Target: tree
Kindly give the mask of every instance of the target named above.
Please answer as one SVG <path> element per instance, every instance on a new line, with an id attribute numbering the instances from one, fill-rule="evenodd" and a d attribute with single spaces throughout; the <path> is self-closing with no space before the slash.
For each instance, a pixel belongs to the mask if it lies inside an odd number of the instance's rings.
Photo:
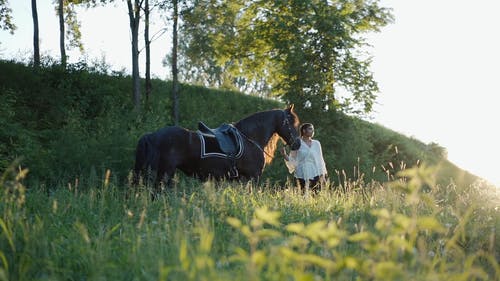
<path id="1" fill-rule="evenodd" d="M 129 22 L 132 35 L 132 67 L 133 89 L 133 99 L 136 110 L 140 110 L 141 95 L 140 90 L 139 62 L 139 57 L 138 38 L 140 19 L 140 13 L 142 5 L 142 0 L 134 0 L 134 4 L 131 0 L 127 0 L 128 13 L 129 17 Z"/>
<path id="2" fill-rule="evenodd" d="M 34 30 L 33 42 L 34 48 L 34 69 L 38 69 L 40 65 L 40 58 L 39 37 L 39 31 L 38 18 L 37 5 L 36 0 L 31 0 L 32 8 L 32 15 Z"/>
<path id="3" fill-rule="evenodd" d="M 152 42 L 162 36 L 167 30 L 167 28 L 162 28 L 155 33 L 150 37 L 150 16 L 153 11 L 157 8 L 161 10 L 167 10 L 172 3 L 169 2 L 172 0 L 154 0 L 152 1 L 148 0 L 144 0 L 144 21 L 145 25 L 144 29 L 145 59 L 146 60 L 145 67 L 145 81 L 146 99 L 147 102 L 152 91 L 151 74 L 150 68 L 151 62 L 150 54 L 151 46 Z"/>
<path id="4" fill-rule="evenodd" d="M 179 18 L 183 8 L 183 6 L 185 11 L 187 9 L 188 1 L 176 0 L 165 0 L 160 3 L 160 8 L 165 10 L 172 9 L 172 51 L 169 57 L 168 55 L 164 61 L 166 65 L 169 61 L 170 62 L 172 74 L 172 117 L 175 125 L 178 125 L 179 121 L 179 116 L 180 112 L 179 107 L 179 80 L 178 76 L 179 72 L 178 63 L 178 26 Z M 179 6 L 181 6 L 180 11 L 179 10 Z"/>
<path id="5" fill-rule="evenodd" d="M 182 53 L 186 58 L 186 64 L 192 77 L 211 83 L 217 82 L 215 86 L 230 84 L 234 87 L 252 92 L 263 92 L 267 95 L 276 95 L 287 101 L 317 110 L 338 109 L 348 112 L 370 112 L 378 87 L 369 68 L 371 59 L 360 51 L 366 44 L 362 35 L 368 32 L 378 31 L 393 20 L 389 10 L 379 7 L 377 0 L 343 0 L 335 1 L 313 0 L 279 1 L 222 1 L 198 0 L 184 17 Z M 346 89 L 349 94 L 346 98 L 336 97 L 336 91 L 341 88 Z"/>
<path id="6" fill-rule="evenodd" d="M 179 100 L 178 71 L 177 64 L 178 32 L 177 28 L 178 20 L 178 0 L 173 0 L 173 29 L 172 52 L 172 86 L 173 108 L 173 116 L 174 124 L 178 126 L 179 118 Z"/>
<path id="7" fill-rule="evenodd" d="M 132 89 L 132 99 L 136 110 L 140 112 L 141 98 L 139 64 L 139 29 L 141 17 L 141 11 L 144 0 L 126 0 L 129 18 L 129 25 L 132 37 L 131 47 L 132 59 Z M 73 19 L 72 21 L 65 21 L 68 22 L 73 23 L 72 27 L 77 27 L 78 33 L 74 33 L 78 37 L 73 37 L 77 40 L 81 38 L 79 31 L 79 24 L 76 18 L 73 7 L 77 4 L 84 4 L 88 7 L 95 7 L 98 5 L 105 5 L 109 3 L 112 3 L 116 0 L 63 0 L 68 2 L 68 7 L 66 15 Z M 74 41 L 77 42 L 81 42 L 78 40 Z"/>
<path id="8" fill-rule="evenodd" d="M 12 11 L 8 4 L 8 0 L 0 0 L 0 29 L 2 29 L 8 31 L 9 31 L 12 35 L 17 27 L 14 23 L 11 15 Z"/>
<path id="9" fill-rule="evenodd" d="M 56 12 L 58 16 L 59 20 L 60 36 L 60 48 L 61 64 L 64 68 L 67 63 L 66 48 L 65 39 L 67 38 L 70 42 L 69 47 L 78 47 L 81 52 L 83 51 L 83 45 L 81 39 L 80 24 L 76 17 L 75 6 L 79 4 L 85 4 L 89 7 L 92 3 L 91 1 L 79 0 L 56 0 Z"/>
<path id="10" fill-rule="evenodd" d="M 155 9 L 159 7 L 160 9 L 165 8 L 166 5 L 165 0 L 154 0 L 152 1 L 148 0 L 144 0 L 144 19 L 145 27 L 144 25 L 145 62 L 145 84 L 146 98 L 146 102 L 148 101 L 152 90 L 151 73 L 151 46 L 152 42 L 162 36 L 165 32 L 167 28 L 162 28 L 151 36 L 150 35 L 150 18 L 151 14 Z"/>
<path id="11" fill-rule="evenodd" d="M 237 59 L 235 54 L 230 55 L 235 59 L 227 60 L 222 53 L 228 52 L 228 46 L 235 43 L 236 30 L 235 23 L 236 14 L 245 7 L 241 1 L 219 1 L 213 4 L 213 1 L 195 0 L 190 8 L 187 8 L 183 14 L 183 18 L 184 24 L 182 25 L 181 36 L 183 37 L 180 41 L 179 49 L 182 54 L 181 68 L 184 80 L 194 83 L 213 87 L 231 89 L 235 89 L 234 77 L 227 75 Z"/>
<path id="12" fill-rule="evenodd" d="M 152 87 L 151 83 L 150 66 L 150 46 L 151 42 L 149 34 L 150 14 L 151 11 L 149 5 L 149 0 L 145 0 L 144 15 L 145 28 L 144 29 L 145 55 L 145 61 L 146 59 L 145 68 L 145 88 L 146 102 L 147 100 L 148 102 Z"/>
<path id="13" fill-rule="evenodd" d="M 66 68 L 66 61 L 67 59 L 65 49 L 65 34 L 64 13 L 64 0 L 58 0 L 58 14 L 59 18 L 60 34 L 60 47 L 61 65 Z"/>

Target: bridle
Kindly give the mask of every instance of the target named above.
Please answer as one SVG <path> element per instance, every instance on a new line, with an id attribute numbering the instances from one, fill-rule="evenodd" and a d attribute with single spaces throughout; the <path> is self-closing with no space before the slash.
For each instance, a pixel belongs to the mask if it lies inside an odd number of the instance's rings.
<path id="1" fill-rule="evenodd" d="M 286 125 L 288 127 L 288 131 L 290 136 L 290 139 L 294 141 L 290 144 L 289 145 L 290 147 L 294 147 L 293 146 L 299 138 L 295 138 L 292 133 L 294 129 L 291 125 L 287 117 L 287 114 L 285 110 L 283 110 L 283 116 L 284 116 L 283 120 L 282 127 Z"/>
<path id="2" fill-rule="evenodd" d="M 289 134 L 290 135 L 290 139 L 293 139 L 293 142 L 288 146 L 292 147 L 296 142 L 298 138 L 294 138 L 293 134 L 292 133 L 294 129 L 291 125 L 287 117 L 287 114 L 285 110 L 282 110 L 283 114 L 283 121 L 281 126 L 283 127 L 283 126 L 287 125 Z M 258 149 L 267 155 L 272 158 L 273 156 L 268 153 L 256 142 L 244 134 L 243 132 L 239 131 L 242 136 L 257 147 Z"/>

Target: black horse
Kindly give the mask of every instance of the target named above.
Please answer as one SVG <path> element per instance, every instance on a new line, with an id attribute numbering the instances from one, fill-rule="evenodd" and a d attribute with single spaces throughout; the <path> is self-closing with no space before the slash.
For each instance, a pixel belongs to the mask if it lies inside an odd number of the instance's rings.
<path id="1" fill-rule="evenodd" d="M 176 170 L 179 169 L 187 175 L 203 180 L 212 179 L 218 180 L 225 179 L 233 179 L 242 181 L 251 180 L 258 180 L 261 175 L 265 165 L 271 162 L 276 148 L 277 142 L 281 137 L 294 151 L 300 148 L 300 139 L 297 131 L 299 120 L 291 105 L 284 110 L 272 110 L 255 113 L 237 122 L 233 125 L 225 125 L 233 130 L 232 138 L 237 145 L 229 155 L 223 146 L 220 139 L 200 131 L 192 131 L 176 126 L 165 127 L 155 132 L 143 135 L 140 139 L 137 146 L 133 180 L 134 185 L 138 183 L 140 178 L 150 171 L 156 185 L 163 180 L 169 186 Z"/>

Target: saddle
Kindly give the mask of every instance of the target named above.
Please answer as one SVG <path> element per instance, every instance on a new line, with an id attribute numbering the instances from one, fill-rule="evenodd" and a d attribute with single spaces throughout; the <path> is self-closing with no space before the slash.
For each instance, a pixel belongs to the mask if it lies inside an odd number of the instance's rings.
<path id="1" fill-rule="evenodd" d="M 235 157 L 238 152 L 240 151 L 241 141 L 239 141 L 241 138 L 237 129 L 233 125 L 229 124 L 223 124 L 217 128 L 211 129 L 205 124 L 201 121 L 199 121 L 198 126 L 199 131 L 204 134 L 215 137 L 218 143 L 221 150 L 226 154 L 231 157 Z"/>
<path id="2" fill-rule="evenodd" d="M 231 167 L 229 171 L 229 176 L 232 178 L 236 178 L 240 175 L 236 166 L 236 159 L 238 159 L 242 156 L 243 152 L 243 144 L 242 139 L 240 133 L 237 128 L 230 124 L 223 124 L 217 128 L 211 129 L 207 125 L 200 121 L 199 121 L 198 125 L 200 140 L 202 142 L 201 157 L 211 157 L 208 155 L 212 155 L 215 157 L 221 157 L 231 160 Z M 220 149 L 225 155 L 216 153 L 205 153 L 205 141 L 202 135 L 210 137 L 215 138 L 218 144 Z"/>

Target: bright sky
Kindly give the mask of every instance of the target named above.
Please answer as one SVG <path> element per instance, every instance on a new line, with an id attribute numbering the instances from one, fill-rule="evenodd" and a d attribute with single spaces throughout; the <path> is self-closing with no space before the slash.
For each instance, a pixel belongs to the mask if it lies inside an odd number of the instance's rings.
<path id="1" fill-rule="evenodd" d="M 428 143 L 432 141 L 448 149 L 449 160 L 461 167 L 500 186 L 500 169 L 496 162 L 500 160 L 500 134 L 495 123 L 500 121 L 499 97 L 500 39 L 499 35 L 500 19 L 497 14 L 500 9 L 500 0 L 421 0 L 417 1 L 381 0 L 382 6 L 394 8 L 395 23 L 383 29 L 381 33 L 370 35 L 369 40 L 374 47 L 368 51 L 373 55 L 372 69 L 381 90 L 372 120 L 394 130 Z M 126 4 L 120 1 L 114 6 L 81 12 L 77 15 L 82 22 L 82 33 L 86 54 L 90 60 L 104 60 L 116 70 L 130 69 L 130 39 Z M 10 4 L 17 29 L 14 35 L 0 30 L 0 58 L 26 58 L 32 54 L 32 22 L 30 1 L 10 0 Z M 39 0 L 38 5 L 42 54 L 49 54 L 58 58 L 58 23 L 52 0 Z M 171 47 L 169 36 L 164 36 L 152 45 L 152 71 L 158 78 L 165 78 L 170 71 L 160 63 Z M 71 62 L 82 56 L 76 51 L 68 52 Z M 151 33 L 157 32 L 161 26 L 152 27 Z M 162 19 L 155 19 L 157 23 L 163 24 Z"/>
<path id="2" fill-rule="evenodd" d="M 500 159 L 500 132 L 496 123 L 500 120 L 500 88 L 499 81 L 500 55 L 499 18 L 500 0 L 421 0 L 417 1 L 383 0 L 383 6 L 392 7 L 396 22 L 370 38 L 374 48 L 372 69 L 380 87 L 379 104 L 376 109 L 375 121 L 389 128 L 426 142 L 435 142 L 448 149 L 448 159 L 462 168 L 486 179 L 500 187 L 500 167 L 497 163 Z"/>

